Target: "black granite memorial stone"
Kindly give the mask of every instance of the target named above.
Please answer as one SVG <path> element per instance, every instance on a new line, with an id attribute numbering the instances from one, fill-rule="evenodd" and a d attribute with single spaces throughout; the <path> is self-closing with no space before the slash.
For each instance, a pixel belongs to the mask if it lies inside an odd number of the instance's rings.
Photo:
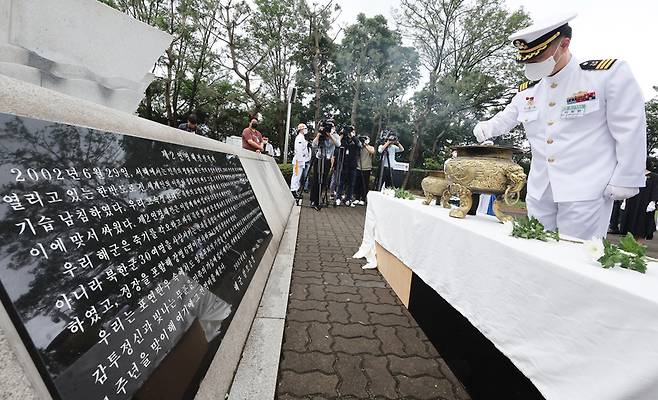
<path id="1" fill-rule="evenodd" d="M 194 396 L 272 236 L 238 156 L 69 125 L 0 114 L 0 298 L 55 399 L 113 400 L 118 399 L 186 399 Z"/>

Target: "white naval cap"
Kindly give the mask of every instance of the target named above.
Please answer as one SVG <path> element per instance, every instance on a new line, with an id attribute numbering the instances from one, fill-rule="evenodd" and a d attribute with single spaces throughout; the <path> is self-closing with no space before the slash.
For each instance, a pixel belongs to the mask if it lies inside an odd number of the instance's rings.
<path id="1" fill-rule="evenodd" d="M 509 39 L 518 50 L 516 58 L 518 62 L 526 62 L 540 55 L 555 40 L 566 36 L 571 37 L 571 27 L 569 27 L 568 22 L 576 17 L 577 13 L 568 13 L 566 14 L 556 15 L 539 20 L 531 25 L 510 35 Z"/>

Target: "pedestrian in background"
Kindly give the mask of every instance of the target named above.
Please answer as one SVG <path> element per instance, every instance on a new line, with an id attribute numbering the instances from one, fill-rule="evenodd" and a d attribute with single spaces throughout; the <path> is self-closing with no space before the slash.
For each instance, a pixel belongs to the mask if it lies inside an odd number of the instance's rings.
<path id="1" fill-rule="evenodd" d="M 655 215 L 656 203 L 658 200 L 658 175 L 652 172 L 652 167 L 650 162 L 647 158 L 645 175 L 646 177 L 646 186 L 639 188 L 638 194 L 628 199 L 626 199 L 622 207 L 624 211 L 621 218 L 620 234 L 625 235 L 630 232 L 637 240 L 651 240 L 656 229 Z"/>
<path id="2" fill-rule="evenodd" d="M 255 116 L 251 116 L 249 122 L 249 126 L 244 129 L 242 133 L 242 148 L 259 153 L 263 153 L 264 149 L 262 134 L 256 129 L 258 125 L 258 118 Z"/>
<path id="3" fill-rule="evenodd" d="M 179 125 L 178 128 L 179 129 L 192 133 L 198 134 L 198 123 L 197 118 L 195 114 L 190 114 L 187 118 L 187 122 Z"/>
<path id="4" fill-rule="evenodd" d="M 268 155 L 274 157 L 275 155 L 274 149 L 272 145 L 269 141 L 269 137 L 267 136 L 263 136 L 263 145 L 264 149 L 263 153 Z"/>
<path id="5" fill-rule="evenodd" d="M 290 188 L 293 195 L 297 200 L 298 205 L 301 205 L 301 200 L 302 194 L 300 189 L 301 183 L 305 178 L 305 171 L 307 162 L 310 161 L 310 152 L 308 146 L 308 142 L 305 137 L 307 130 L 306 124 L 300 123 L 297 128 L 297 133 L 294 144 L 294 155 L 292 161 L 293 168 Z"/>

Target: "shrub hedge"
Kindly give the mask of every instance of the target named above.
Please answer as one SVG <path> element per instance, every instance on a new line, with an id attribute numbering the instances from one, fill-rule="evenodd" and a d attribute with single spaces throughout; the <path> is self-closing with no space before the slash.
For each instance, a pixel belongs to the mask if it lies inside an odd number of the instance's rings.
<path id="1" fill-rule="evenodd" d="M 412 169 L 407 189 L 412 190 L 421 190 L 421 182 L 423 178 L 429 175 L 432 170 L 418 169 Z M 292 173 L 292 164 L 278 164 L 279 168 L 287 183 L 290 184 Z M 376 169 L 371 176 L 371 181 L 374 182 L 376 174 Z"/>

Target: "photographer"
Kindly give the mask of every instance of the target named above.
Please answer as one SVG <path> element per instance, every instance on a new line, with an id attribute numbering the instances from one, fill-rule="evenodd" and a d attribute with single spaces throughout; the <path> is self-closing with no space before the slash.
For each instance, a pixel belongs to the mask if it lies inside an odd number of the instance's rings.
<path id="1" fill-rule="evenodd" d="M 385 141 L 378 146 L 378 151 L 381 155 L 380 166 L 380 177 L 378 183 L 378 190 L 380 190 L 384 187 L 392 187 L 392 166 L 395 161 L 395 154 L 404 151 L 404 147 L 400 143 L 397 137 L 394 133 L 389 131 L 386 135 Z"/>
<path id="2" fill-rule="evenodd" d="M 356 133 L 353 126 L 345 126 L 340 132 L 341 144 L 337 152 L 335 172 L 336 188 L 336 205 L 339 206 L 343 200 L 346 205 L 350 205 L 353 196 L 352 187 L 353 177 L 356 170 L 358 158 L 360 153 L 361 143 L 356 136 Z"/>
<path id="3" fill-rule="evenodd" d="M 354 196 L 354 199 L 351 204 L 352 206 L 359 205 L 365 205 L 369 188 L 370 178 L 372 167 L 372 160 L 375 153 L 375 148 L 369 144 L 370 142 L 370 138 L 366 136 L 359 136 L 358 139 L 362 145 L 360 150 L 356 168 L 353 175 L 352 184 L 352 192 Z"/>
<path id="4" fill-rule="evenodd" d="M 312 142 L 313 158 L 313 175 L 310 199 L 311 199 L 311 206 L 318 211 L 320 210 L 320 201 L 321 193 L 326 190 L 328 182 L 327 182 L 331 166 L 331 160 L 334 154 L 335 148 L 341 144 L 339 135 L 335 131 L 335 124 L 332 119 L 328 119 L 322 122 L 317 134 Z"/>

